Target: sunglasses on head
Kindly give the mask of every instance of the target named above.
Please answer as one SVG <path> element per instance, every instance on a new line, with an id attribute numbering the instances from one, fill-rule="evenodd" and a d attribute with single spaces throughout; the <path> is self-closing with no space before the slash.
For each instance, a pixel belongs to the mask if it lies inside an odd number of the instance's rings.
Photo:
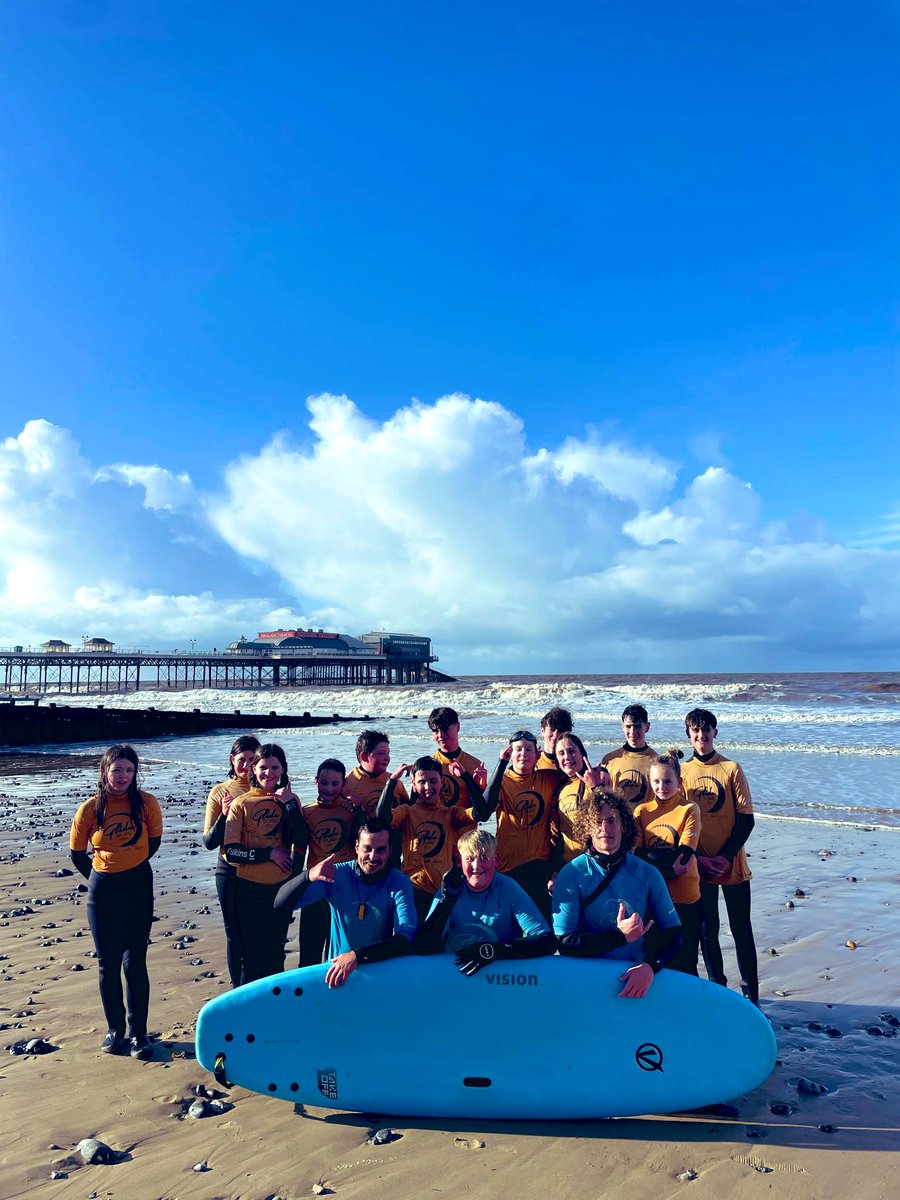
<path id="1" fill-rule="evenodd" d="M 512 744 L 518 741 L 530 741 L 537 747 L 537 739 L 533 733 L 525 730 L 520 730 L 513 733 L 509 739 L 509 743 Z"/>

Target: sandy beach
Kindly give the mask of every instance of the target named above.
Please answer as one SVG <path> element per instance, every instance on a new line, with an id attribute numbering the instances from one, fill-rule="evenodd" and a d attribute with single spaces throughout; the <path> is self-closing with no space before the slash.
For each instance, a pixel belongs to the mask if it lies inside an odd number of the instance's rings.
<path id="1" fill-rule="evenodd" d="M 51 778 L 6 776 L 0 789 L 0 979 L 4 1056 L 0 1093 L 5 1134 L 1 1158 L 4 1195 L 11 1197 L 284 1198 L 329 1194 L 345 1197 L 436 1194 L 503 1197 L 692 1195 L 698 1197 L 786 1195 L 794 1200 L 895 1195 L 900 1146 L 900 1038 L 890 1019 L 900 1019 L 900 952 L 897 947 L 899 830 L 760 818 L 753 836 L 754 922 L 760 954 L 763 1008 L 776 1030 L 780 1057 L 769 1081 L 748 1096 L 724 1097 L 722 1111 L 576 1123 L 441 1123 L 306 1109 L 235 1089 L 227 1095 L 230 1111 L 197 1121 L 186 1116 L 195 1084 L 217 1085 L 192 1059 L 196 1011 L 227 984 L 220 919 L 212 883 L 213 858 L 198 840 L 205 794 L 194 779 L 176 797 L 159 796 L 166 823 L 164 847 L 155 863 L 157 917 L 150 949 L 152 1062 L 105 1056 L 97 1050 L 104 1028 L 80 875 L 56 875 L 69 868 L 67 835 L 72 814 L 84 793 L 84 773 L 64 770 Z M 83 1165 L 75 1147 L 93 1135 L 123 1155 L 114 1165 Z M 385 1124 L 402 1136 L 386 1146 L 369 1146 L 366 1133 Z M 9 1052 L 31 1038 L 45 1038 L 53 1049 L 42 1055 Z M 827 1087 L 819 1097 L 797 1093 L 800 1076 Z M 725 962 L 736 979 L 728 937 Z"/>

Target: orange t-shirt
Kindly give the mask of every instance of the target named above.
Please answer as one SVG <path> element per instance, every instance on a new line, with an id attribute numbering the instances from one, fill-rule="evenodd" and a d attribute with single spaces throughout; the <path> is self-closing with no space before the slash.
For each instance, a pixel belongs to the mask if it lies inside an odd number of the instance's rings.
<path id="1" fill-rule="evenodd" d="M 354 804 L 362 806 L 368 816 L 374 816 L 382 792 L 390 777 L 389 771 L 385 771 L 374 776 L 359 765 L 349 772 L 346 778 L 344 792 Z M 398 781 L 395 788 L 395 799 L 399 802 L 406 802 L 408 795 L 404 785 Z"/>
<path id="2" fill-rule="evenodd" d="M 413 804 L 400 804 L 392 812 L 392 827 L 401 830 L 403 839 L 402 869 L 415 887 L 433 894 L 440 888 L 442 877 L 453 865 L 455 851 L 460 834 L 474 828 L 476 824 L 471 810 L 457 805 L 445 806 L 438 803 L 429 806 L 418 802 Z"/>
<path id="3" fill-rule="evenodd" d="M 584 846 L 577 842 L 575 836 L 575 819 L 578 807 L 586 789 L 583 781 L 576 778 L 566 782 L 559 795 L 558 801 L 559 817 L 559 830 L 563 843 L 563 859 L 566 864 L 584 852 Z"/>
<path id="4" fill-rule="evenodd" d="M 313 804 L 302 806 L 301 812 L 308 831 L 309 838 L 306 865 L 307 870 L 316 865 L 331 854 L 335 854 L 337 863 L 349 861 L 355 857 L 352 836 L 352 822 L 355 806 L 351 800 L 343 796 L 328 804 L 318 800 Z"/>
<path id="5" fill-rule="evenodd" d="M 98 872 L 117 873 L 130 870 L 149 858 L 149 838 L 162 836 L 162 816 L 156 797 L 141 790 L 143 816 L 140 833 L 137 837 L 127 794 L 112 795 L 107 798 L 105 817 L 102 829 L 97 824 L 98 795 L 93 797 L 78 808 L 70 832 L 70 850 L 83 851 L 92 848 L 92 868 Z"/>
<path id="6" fill-rule="evenodd" d="M 716 752 L 705 762 L 694 756 L 682 766 L 683 786 L 688 799 L 699 805 L 701 828 L 698 852 L 705 857 L 715 857 L 733 833 L 738 814 L 752 814 L 753 809 L 749 786 L 742 769 L 737 763 Z M 717 881 L 720 885 L 748 881 L 751 874 L 745 850 L 742 846 L 733 860 L 732 870 L 726 878 Z"/>
<path id="7" fill-rule="evenodd" d="M 696 803 L 690 803 L 680 791 L 668 801 L 662 803 L 654 796 L 653 800 L 637 807 L 634 814 L 638 834 L 636 847 L 649 850 L 672 848 L 679 845 L 696 849 L 700 834 L 700 810 Z M 685 873 L 665 881 L 672 901 L 677 904 L 690 904 L 700 900 L 699 876 L 696 859 L 692 855 Z"/>
<path id="8" fill-rule="evenodd" d="M 222 812 L 224 799 L 230 796 L 232 800 L 246 793 L 250 785 L 236 777 L 225 780 L 215 785 L 210 792 L 207 801 L 203 833 L 207 834 L 215 824 Z M 224 859 L 224 849 L 220 845 L 219 850 L 219 857 Z"/>
<path id="9" fill-rule="evenodd" d="M 508 766 L 503 775 L 500 797 L 497 807 L 497 840 L 500 871 L 505 873 L 525 863 L 537 860 L 549 861 L 558 836 L 559 820 L 557 800 L 559 779 L 554 771 L 534 770 L 526 777 L 521 776 Z"/>
<path id="10" fill-rule="evenodd" d="M 292 837 L 293 833 L 290 817 L 281 801 L 276 796 L 257 788 L 252 788 L 233 801 L 226 819 L 224 845 L 239 845 L 247 850 L 282 847 L 293 853 Z M 236 863 L 237 877 L 254 882 L 266 884 L 287 882 L 291 872 L 281 870 L 276 863 L 267 859 L 256 863 Z"/>
<path id="11" fill-rule="evenodd" d="M 437 749 L 431 755 L 442 767 L 442 780 L 441 799 L 445 806 L 458 805 L 466 809 L 471 803 L 468 787 L 464 779 L 458 779 L 448 773 L 447 768 L 451 762 L 457 761 L 463 770 L 474 776 L 474 772 L 480 765 L 480 760 L 460 748 L 449 754 Z"/>
<path id="12" fill-rule="evenodd" d="M 632 809 L 651 798 L 653 794 L 649 784 L 649 767 L 657 752 L 647 744 L 642 750 L 635 750 L 626 744 L 604 755 L 601 765 L 605 766 L 610 775 L 613 789 L 627 801 Z"/>

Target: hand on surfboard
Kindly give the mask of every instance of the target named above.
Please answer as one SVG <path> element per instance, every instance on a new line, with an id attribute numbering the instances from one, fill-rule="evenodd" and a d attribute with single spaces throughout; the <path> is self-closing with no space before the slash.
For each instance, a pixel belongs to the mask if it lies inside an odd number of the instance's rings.
<path id="1" fill-rule="evenodd" d="M 355 951 L 351 950 L 343 953 L 332 959 L 326 974 L 325 979 L 329 988 L 341 986 L 358 965 L 358 960 Z"/>
<path id="2" fill-rule="evenodd" d="M 647 963 L 640 963 L 630 968 L 618 979 L 626 984 L 619 993 L 619 997 L 630 998 L 640 998 L 646 995 L 652 985 L 654 977 L 653 968 Z"/>
<path id="3" fill-rule="evenodd" d="M 330 883 L 334 881 L 336 856 L 333 852 L 313 867 L 309 869 L 308 876 L 310 882 L 320 881 Z"/>
<path id="4" fill-rule="evenodd" d="M 646 925 L 638 912 L 626 917 L 625 905 L 620 902 L 617 918 L 617 926 L 619 930 L 625 937 L 628 943 L 638 940 L 655 924 L 652 918 Z"/>

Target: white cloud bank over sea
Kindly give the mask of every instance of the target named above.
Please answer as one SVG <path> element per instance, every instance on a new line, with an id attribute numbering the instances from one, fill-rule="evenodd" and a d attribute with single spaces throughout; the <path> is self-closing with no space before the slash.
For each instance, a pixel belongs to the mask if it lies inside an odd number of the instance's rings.
<path id="1" fill-rule="evenodd" d="M 122 646 L 210 648 L 261 629 L 300 624 L 352 632 L 383 628 L 429 634 L 450 673 L 867 669 L 896 667 L 900 658 L 900 551 L 844 546 L 830 537 L 823 522 L 806 514 L 766 520 L 753 485 L 718 465 L 693 476 L 669 456 L 589 427 L 542 446 L 516 415 L 499 404 L 452 394 L 429 404 L 411 402 L 384 421 L 370 420 L 348 397 L 324 394 L 309 399 L 307 428 L 275 434 L 258 450 L 226 465 L 219 491 L 205 492 L 163 464 L 123 461 L 131 446 L 104 443 L 104 462 L 80 448 L 70 431 L 38 418 L 0 445 L 0 644 L 36 644 L 50 637 L 106 636 Z"/>

